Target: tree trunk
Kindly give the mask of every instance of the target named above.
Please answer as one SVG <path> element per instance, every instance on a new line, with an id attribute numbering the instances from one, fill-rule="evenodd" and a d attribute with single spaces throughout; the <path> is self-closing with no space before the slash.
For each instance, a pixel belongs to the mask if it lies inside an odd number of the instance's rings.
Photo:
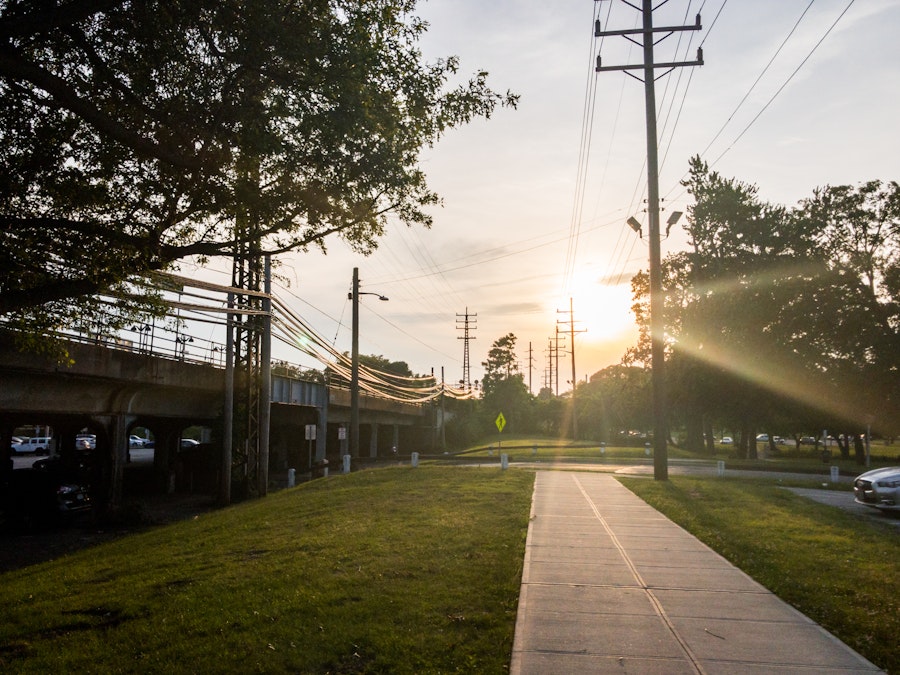
<path id="1" fill-rule="evenodd" d="M 861 466 L 865 465 L 866 458 L 865 455 L 865 446 L 863 442 L 862 435 L 854 435 L 854 447 L 856 463 Z"/>
<path id="2" fill-rule="evenodd" d="M 837 437 L 837 441 L 841 456 L 843 460 L 850 460 L 849 438 L 849 434 L 839 434 Z"/>
<path id="3" fill-rule="evenodd" d="M 753 426 L 747 419 L 742 422 L 742 441 L 745 458 L 754 460 L 759 458 L 758 457 L 757 447 L 755 439 L 755 430 Z"/>
<path id="4" fill-rule="evenodd" d="M 686 424 L 686 449 L 691 452 L 701 453 L 703 449 L 703 440 L 702 436 L 703 432 L 702 417 L 699 415 L 689 415 Z"/>
<path id="5" fill-rule="evenodd" d="M 713 456 L 715 453 L 715 441 L 713 427 L 712 423 L 709 417 L 704 417 L 704 432 L 706 444 L 706 454 Z"/>

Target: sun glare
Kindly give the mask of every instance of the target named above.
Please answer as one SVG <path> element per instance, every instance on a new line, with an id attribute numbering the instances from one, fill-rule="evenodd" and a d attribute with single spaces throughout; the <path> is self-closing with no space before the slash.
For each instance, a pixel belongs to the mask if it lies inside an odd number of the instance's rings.
<path id="1" fill-rule="evenodd" d="M 633 315 L 630 308 L 632 304 L 630 286 L 627 284 L 612 286 L 593 281 L 584 283 L 573 289 L 572 296 L 576 330 L 587 331 L 579 335 L 579 342 L 597 343 L 612 340 L 619 340 L 625 335 L 633 333 L 636 329 Z"/>
<path id="2" fill-rule="evenodd" d="M 586 275 L 573 282 L 571 293 L 575 322 L 577 353 L 577 376 L 580 380 L 607 366 L 619 363 L 627 348 L 635 346 L 638 336 L 638 331 L 631 308 L 632 303 L 630 283 L 613 286 Z M 568 319 L 569 297 L 556 301 L 552 311 L 561 323 L 560 332 L 569 333 Z M 569 342 L 567 338 L 563 344 L 567 346 Z"/>

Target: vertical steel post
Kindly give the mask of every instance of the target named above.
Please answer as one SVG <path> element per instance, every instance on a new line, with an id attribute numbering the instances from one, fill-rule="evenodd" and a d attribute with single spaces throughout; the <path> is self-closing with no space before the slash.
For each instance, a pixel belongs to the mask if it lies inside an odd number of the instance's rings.
<path id="1" fill-rule="evenodd" d="M 266 496 L 268 487 L 269 461 L 269 445 L 271 410 L 271 329 L 272 325 L 271 280 L 271 257 L 267 254 L 264 259 L 264 289 L 265 295 L 262 307 L 264 311 L 260 351 L 260 378 L 259 409 L 258 417 L 259 423 L 259 464 L 257 480 L 257 490 L 259 496 Z"/>
<path id="2" fill-rule="evenodd" d="M 351 379 L 350 444 L 350 456 L 355 459 L 359 457 L 359 322 L 359 283 L 358 268 L 354 267 L 353 271 L 352 290 L 352 328 Z"/>
<path id="3" fill-rule="evenodd" d="M 223 408 L 222 452 L 220 460 L 221 470 L 219 492 L 219 503 L 224 506 L 230 504 L 231 500 L 232 467 L 233 459 L 233 424 L 234 402 L 234 323 L 231 311 L 227 313 L 225 358 L 225 398 Z M 229 292 L 227 302 L 229 311 L 234 308 L 235 300 L 234 293 Z"/>

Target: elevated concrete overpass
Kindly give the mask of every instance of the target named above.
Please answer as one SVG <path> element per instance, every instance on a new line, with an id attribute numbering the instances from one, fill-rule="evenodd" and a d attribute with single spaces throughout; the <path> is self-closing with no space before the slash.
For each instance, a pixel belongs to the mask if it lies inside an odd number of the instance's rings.
<path id="1" fill-rule="evenodd" d="M 52 359 L 16 351 L 8 334 L 0 333 L 0 458 L 4 467 L 9 466 L 10 440 L 15 429 L 28 424 L 51 427 L 57 450 L 62 456 L 74 448 L 76 435 L 86 429 L 98 439 L 90 461 L 90 478 L 100 504 L 121 504 L 129 458 L 129 435 L 139 426 L 151 430 L 155 441 L 154 468 L 156 489 L 163 491 L 178 489 L 179 441 L 188 427 L 200 427 L 211 445 L 201 466 L 192 466 L 190 470 L 217 474 L 223 468 L 215 447 L 221 447 L 222 414 L 225 397 L 225 370 L 219 364 L 188 362 L 120 348 L 72 342 L 66 345 L 74 363 L 62 366 Z M 272 377 L 269 467 L 274 473 L 291 467 L 302 473 L 315 461 L 326 458 L 336 466 L 347 450 L 345 429 L 349 426 L 350 391 L 277 375 Z M 360 445 L 370 457 L 391 455 L 394 448 L 406 453 L 419 448 L 432 437 L 431 408 L 360 395 Z M 306 425 L 316 425 L 315 442 L 305 440 Z M 216 486 L 215 475 L 206 475 L 198 484 Z"/>

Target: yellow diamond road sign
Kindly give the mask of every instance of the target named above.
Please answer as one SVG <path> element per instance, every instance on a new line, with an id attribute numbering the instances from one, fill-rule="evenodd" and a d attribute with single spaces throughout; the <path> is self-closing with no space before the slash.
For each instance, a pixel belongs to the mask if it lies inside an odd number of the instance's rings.
<path id="1" fill-rule="evenodd" d="M 506 420 L 502 412 L 498 414 L 498 415 L 495 421 L 496 427 L 498 428 L 498 432 L 502 432 L 506 424 Z"/>

